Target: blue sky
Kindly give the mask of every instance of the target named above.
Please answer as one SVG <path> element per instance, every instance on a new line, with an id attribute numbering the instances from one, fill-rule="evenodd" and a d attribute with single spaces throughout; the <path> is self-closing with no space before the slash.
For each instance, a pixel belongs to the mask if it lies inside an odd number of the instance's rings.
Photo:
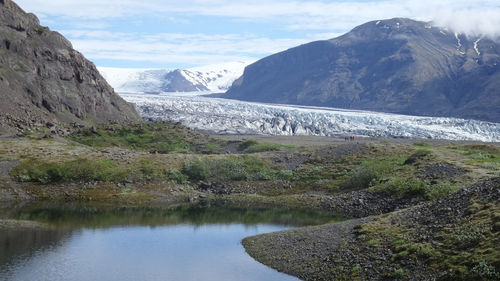
<path id="1" fill-rule="evenodd" d="M 16 0 L 22 8 L 39 16 L 42 24 L 62 33 L 73 43 L 74 47 L 99 66 L 131 68 L 180 68 L 243 60 L 254 60 L 311 41 L 336 37 L 367 21 L 397 17 L 406 17 L 422 20 L 432 20 L 438 25 L 445 26 L 460 32 L 471 34 L 484 34 L 495 37 L 500 37 L 500 0 L 419 0 L 370 0 L 306 1 L 284 0 L 267 1 L 257 0 L 192 0 L 176 1 L 162 0 Z"/>

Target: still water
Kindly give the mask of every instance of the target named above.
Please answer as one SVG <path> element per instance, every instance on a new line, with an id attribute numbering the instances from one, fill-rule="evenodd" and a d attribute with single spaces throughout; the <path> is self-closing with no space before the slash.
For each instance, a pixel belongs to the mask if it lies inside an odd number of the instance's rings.
<path id="1" fill-rule="evenodd" d="M 69 204 L 60 206 L 45 205 L 27 206 L 2 212 L 2 218 L 11 218 L 44 222 L 51 226 L 47 229 L 28 229 L 0 230 L 0 280 L 24 281 L 93 280 L 119 281 L 134 280 L 150 281 L 157 280 L 215 280 L 219 281 L 228 280 L 299 280 L 294 277 L 280 273 L 257 262 L 247 255 L 241 243 L 241 239 L 248 236 L 287 229 L 293 227 L 324 223 L 334 219 L 327 214 L 301 210 L 276 209 L 232 208 L 217 206 L 184 206 L 166 209 L 154 208 L 120 208 Z"/>

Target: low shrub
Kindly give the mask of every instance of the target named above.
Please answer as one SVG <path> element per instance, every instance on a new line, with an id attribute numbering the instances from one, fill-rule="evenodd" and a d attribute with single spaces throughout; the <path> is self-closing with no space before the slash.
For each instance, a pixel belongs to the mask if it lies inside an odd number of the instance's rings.
<path id="1" fill-rule="evenodd" d="M 377 185 L 373 188 L 375 192 L 382 193 L 395 198 L 410 197 L 426 197 L 427 189 L 427 183 L 421 179 L 415 178 L 407 178 L 395 177 L 386 182 Z"/>
<path id="2" fill-rule="evenodd" d="M 209 173 L 203 160 L 197 159 L 195 160 L 190 160 L 186 162 L 183 171 L 184 175 L 185 174 L 192 180 L 205 180 L 209 177 Z"/>
<path id="3" fill-rule="evenodd" d="M 454 245 L 459 249 L 466 249 L 470 247 L 475 246 L 478 242 L 482 240 L 490 229 L 488 225 L 484 224 L 480 224 L 468 222 L 461 225 L 453 229 L 449 236 L 450 242 Z"/>
<path id="4" fill-rule="evenodd" d="M 428 156 L 432 155 L 432 152 L 428 150 L 418 150 L 413 153 L 405 160 L 404 164 L 406 165 L 415 163 L 417 160 L 422 159 Z"/>
<path id="5" fill-rule="evenodd" d="M 389 158 L 383 158 L 367 160 L 361 163 L 355 167 L 344 176 L 343 183 L 343 188 L 348 189 L 360 189 L 367 188 L 371 186 L 375 185 L 381 180 L 388 176 L 395 171 L 401 168 L 402 159 L 398 157 L 391 157 Z"/>
<path id="6" fill-rule="evenodd" d="M 92 161 L 85 159 L 79 159 L 60 163 L 54 162 L 45 162 L 31 159 L 22 162 L 19 166 L 14 169 L 12 173 L 13 177 L 22 182 L 37 182 L 45 184 L 50 183 L 77 181 L 103 181 L 122 180 L 127 177 L 127 172 L 119 167 L 116 163 L 110 160 L 102 160 Z"/>
<path id="7" fill-rule="evenodd" d="M 282 171 L 271 169 L 268 164 L 268 163 L 258 158 L 249 156 L 229 156 L 231 157 L 219 158 L 205 158 L 186 161 L 183 171 L 189 178 L 191 180 L 234 181 L 253 180 L 267 180 L 279 178 L 291 178 L 291 171 Z"/>
<path id="8" fill-rule="evenodd" d="M 459 187 L 455 185 L 452 185 L 448 183 L 440 183 L 432 185 L 429 186 L 427 191 L 426 192 L 426 198 L 429 199 L 434 200 L 445 197 L 459 189 Z"/>
<path id="9" fill-rule="evenodd" d="M 176 169 L 170 169 L 166 172 L 169 180 L 173 181 L 179 184 L 185 184 L 189 180 L 188 176 L 184 174 L 180 171 Z"/>
<path id="10" fill-rule="evenodd" d="M 496 280 L 500 278 L 500 274 L 496 271 L 495 267 L 483 261 L 479 261 L 470 271 L 470 274 L 473 279 L 474 277 L 474 280 Z"/>

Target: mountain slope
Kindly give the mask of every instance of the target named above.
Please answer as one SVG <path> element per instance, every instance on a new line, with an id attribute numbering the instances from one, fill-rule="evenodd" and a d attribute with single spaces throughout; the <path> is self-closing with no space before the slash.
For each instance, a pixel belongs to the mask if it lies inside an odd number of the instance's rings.
<path id="1" fill-rule="evenodd" d="M 72 48 L 71 43 L 58 33 L 41 26 L 35 15 L 26 13 L 13 2 L 9 0 L 0 0 L 0 72 L 0 97 L 2 101 L 0 105 L 0 131 L 8 131 L 13 132 L 12 127 L 22 130 L 27 127 L 44 126 L 46 122 L 62 124 L 73 122 L 80 123 L 97 123 L 131 121 L 140 120 L 133 106 L 118 96 L 102 77 L 93 64 Z"/>
<path id="2" fill-rule="evenodd" d="M 237 78 L 241 76 L 245 67 L 250 63 L 246 62 L 231 62 L 216 65 L 212 65 L 188 69 L 177 69 L 173 70 L 167 69 L 126 69 L 102 67 L 98 68 L 101 73 L 118 92 L 195 92 L 200 91 L 225 92 Z"/>
<path id="3" fill-rule="evenodd" d="M 249 101 L 321 106 L 379 111 L 415 115 L 448 116 L 478 119 L 500 122 L 500 94 L 500 45 L 487 38 L 476 38 L 454 33 L 432 26 L 428 23 L 405 19 L 398 18 L 387 20 L 370 22 L 355 28 L 351 32 L 334 39 L 309 43 L 265 58 L 247 67 L 242 77 L 236 81 L 224 97 Z"/>

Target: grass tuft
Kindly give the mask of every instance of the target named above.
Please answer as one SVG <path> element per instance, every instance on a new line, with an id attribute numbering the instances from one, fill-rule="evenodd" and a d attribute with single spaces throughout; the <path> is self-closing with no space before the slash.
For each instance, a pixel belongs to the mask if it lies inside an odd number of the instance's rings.
<path id="1" fill-rule="evenodd" d="M 246 181 L 251 180 L 258 181 L 276 179 L 290 179 L 293 175 L 292 171 L 272 169 L 267 162 L 259 158 L 251 156 L 229 156 L 231 157 L 217 158 L 203 158 L 186 161 L 183 171 L 189 178 L 191 180 L 196 181 L 200 180 L 221 181 Z"/>

